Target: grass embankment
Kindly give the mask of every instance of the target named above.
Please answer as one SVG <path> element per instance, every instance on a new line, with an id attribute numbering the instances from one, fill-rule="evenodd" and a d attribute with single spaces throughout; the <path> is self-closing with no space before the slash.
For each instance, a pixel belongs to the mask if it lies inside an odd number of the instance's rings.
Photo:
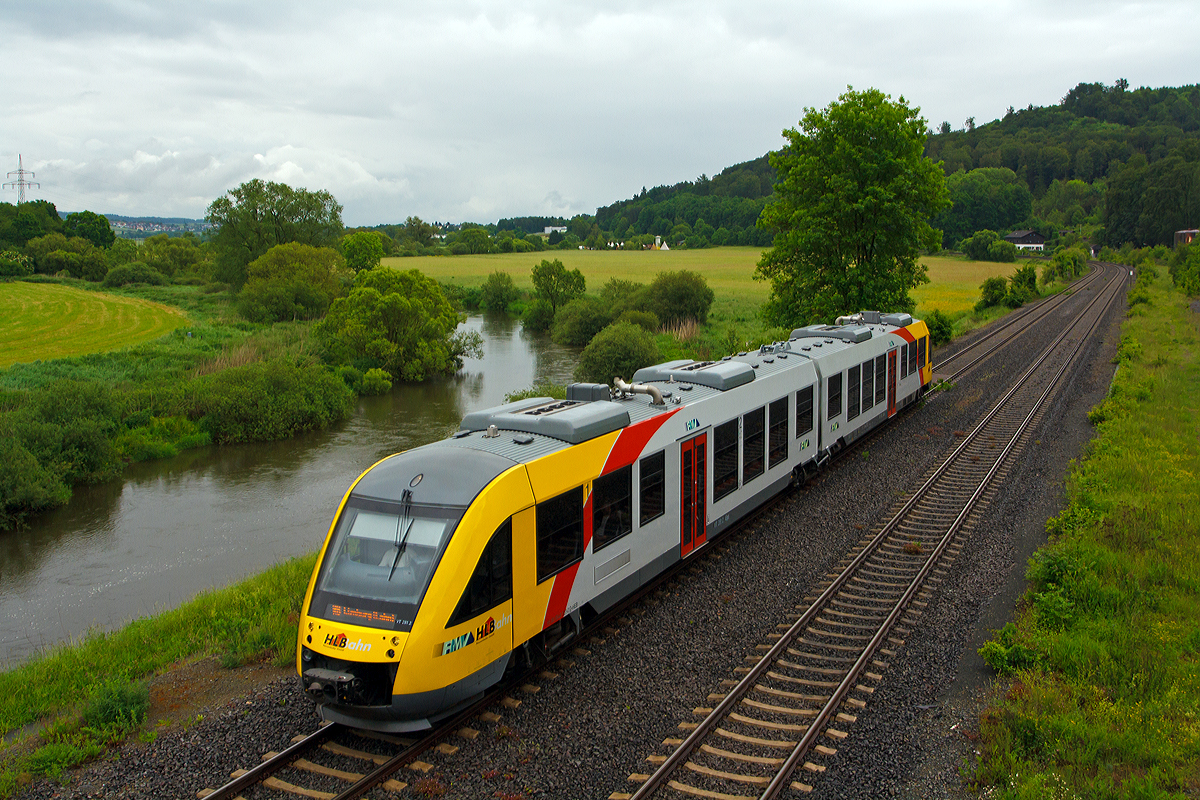
<path id="1" fill-rule="evenodd" d="M 1019 604 L 1016 619 L 980 651 L 988 662 L 1009 676 L 1005 689 L 980 720 L 981 746 L 973 780 L 1003 798 L 1179 798 L 1200 796 L 1200 420 L 1200 316 L 1189 311 L 1186 300 L 1164 275 L 1131 292 L 1132 312 L 1123 327 L 1118 370 L 1108 398 L 1091 412 L 1097 436 L 1068 479 L 1069 503 L 1063 514 L 1047 523 L 1052 540 L 1030 560 L 1028 590 Z"/>
<path id="2" fill-rule="evenodd" d="M 138 298 L 101 294 L 63 285 L 12 282 L 0 284 L 0 368 L 19 362 L 28 362 L 113 350 L 159 337 L 186 323 L 186 315 L 180 310 Z"/>
<path id="3" fill-rule="evenodd" d="M 152 720 L 145 719 L 144 680 L 182 660 L 216 654 L 228 667 L 267 657 L 284 667 L 294 661 L 299 607 L 315 561 L 314 555 L 290 560 L 234 586 L 204 593 L 178 608 L 138 620 L 112 633 L 93 633 L 80 642 L 61 646 L 11 671 L 0 673 L 0 724 L 6 743 L 0 745 L 0 797 L 9 797 L 32 775 L 57 776 L 65 769 L 99 755 L 110 744 L 136 732 L 144 738 L 153 737 Z M 41 732 L 9 738 L 9 734 L 38 721 L 47 723 Z"/>

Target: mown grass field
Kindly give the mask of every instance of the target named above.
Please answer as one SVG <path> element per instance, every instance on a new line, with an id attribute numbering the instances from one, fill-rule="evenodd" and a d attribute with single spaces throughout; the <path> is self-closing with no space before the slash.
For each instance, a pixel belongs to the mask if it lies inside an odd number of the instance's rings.
<path id="1" fill-rule="evenodd" d="M 569 269 L 579 269 L 586 279 L 589 293 L 596 293 L 610 277 L 647 283 L 660 271 L 691 270 L 704 276 L 716 295 L 713 311 L 714 320 L 744 321 L 751 317 L 769 296 L 770 284 L 752 277 L 763 250 L 753 247 L 720 247 L 700 250 L 606 252 L 570 250 L 533 253 L 442 257 L 388 258 L 383 262 L 397 269 L 417 269 L 436 280 L 472 287 L 480 286 L 492 272 L 501 271 L 510 275 L 518 287 L 531 291 L 530 269 L 544 259 L 558 259 Z M 949 314 L 971 310 L 980 297 L 980 284 L 988 277 L 1012 275 L 1018 265 L 971 261 L 951 256 L 927 256 L 922 259 L 929 271 L 930 282 L 912 291 L 919 312 L 937 309 Z"/>
<path id="2" fill-rule="evenodd" d="M 185 323 L 187 318 L 180 310 L 136 298 L 97 293 L 63 285 L 43 283 L 8 282 L 0 284 L 0 369 L 19 362 L 29 362 L 113 350 L 159 337 Z"/>

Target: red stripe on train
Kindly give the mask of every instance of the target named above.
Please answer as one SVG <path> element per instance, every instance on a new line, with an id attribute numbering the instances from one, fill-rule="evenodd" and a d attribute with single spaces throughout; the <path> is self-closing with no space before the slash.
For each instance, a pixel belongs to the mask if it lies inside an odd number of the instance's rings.
<path id="1" fill-rule="evenodd" d="M 677 408 L 623 429 L 611 450 L 601 471 L 602 475 L 631 464 L 639 457 L 648 442 L 667 420 L 681 409 Z M 580 564 L 576 563 L 555 576 L 542 630 L 561 619 L 565 611 Z M 591 524 L 592 497 L 588 496 L 584 508 L 585 531 L 584 550 L 591 540 Z"/>

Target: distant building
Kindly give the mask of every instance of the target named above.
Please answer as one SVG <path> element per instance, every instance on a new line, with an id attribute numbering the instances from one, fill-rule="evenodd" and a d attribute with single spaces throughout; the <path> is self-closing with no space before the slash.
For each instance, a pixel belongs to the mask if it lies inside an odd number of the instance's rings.
<path id="1" fill-rule="evenodd" d="M 569 227 L 563 226 L 545 226 L 543 233 L 544 235 L 548 235 L 555 232 L 562 233 L 566 233 Z"/>
<path id="2" fill-rule="evenodd" d="M 1200 235 L 1200 230 L 1194 229 L 1177 231 L 1174 233 L 1174 246 L 1177 247 L 1182 244 L 1189 244 Z"/>
<path id="3" fill-rule="evenodd" d="M 1031 230 L 1017 230 L 1003 237 L 1003 240 L 1012 243 L 1020 250 L 1043 251 L 1044 249 L 1045 238 L 1036 232 Z"/>

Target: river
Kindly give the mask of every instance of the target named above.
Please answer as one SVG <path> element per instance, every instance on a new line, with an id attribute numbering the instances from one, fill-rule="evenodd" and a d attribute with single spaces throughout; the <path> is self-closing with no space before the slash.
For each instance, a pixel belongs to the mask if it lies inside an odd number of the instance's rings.
<path id="1" fill-rule="evenodd" d="M 463 327 L 483 334 L 484 358 L 467 360 L 456 375 L 398 387 L 385 396 L 361 398 L 353 417 L 336 426 L 283 441 L 190 450 L 174 458 L 132 465 L 121 480 L 76 489 L 70 504 L 40 517 L 24 531 L 0 534 L 0 666 L 12 666 L 45 647 L 81 637 L 90 630 L 112 630 L 135 618 L 175 607 L 205 589 L 228 585 L 282 560 L 318 549 L 341 497 L 358 474 L 383 456 L 445 437 L 467 412 L 503 403 L 505 393 L 531 386 L 537 379 L 568 382 L 579 351 L 524 333 L 511 318 L 471 317 Z"/>

